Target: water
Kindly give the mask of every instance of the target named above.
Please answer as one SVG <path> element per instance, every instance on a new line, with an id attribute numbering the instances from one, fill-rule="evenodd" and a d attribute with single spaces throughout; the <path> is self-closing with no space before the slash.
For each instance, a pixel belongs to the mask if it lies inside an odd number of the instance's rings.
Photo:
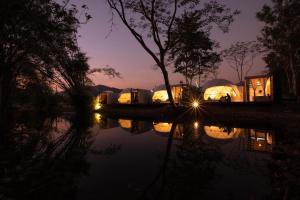
<path id="1" fill-rule="evenodd" d="M 177 123 L 165 122 L 141 121 L 129 119 L 113 119 L 105 118 L 99 114 L 95 114 L 89 122 L 71 121 L 65 118 L 47 119 L 38 125 L 19 124 L 14 130 L 14 137 L 1 145 L 1 156 L 0 199 L 130 199 L 276 199 L 286 193 L 284 181 L 289 181 L 279 174 L 281 169 L 277 162 L 285 163 L 287 155 L 283 147 L 277 150 L 282 141 L 286 141 L 281 130 L 270 128 L 254 128 L 230 127 L 222 125 L 210 124 L 204 124 L 197 120 Z M 291 185 L 289 196 L 295 195 Z M 292 143 L 298 144 L 298 140 L 294 139 Z M 298 164 L 295 171 L 299 171 Z"/>

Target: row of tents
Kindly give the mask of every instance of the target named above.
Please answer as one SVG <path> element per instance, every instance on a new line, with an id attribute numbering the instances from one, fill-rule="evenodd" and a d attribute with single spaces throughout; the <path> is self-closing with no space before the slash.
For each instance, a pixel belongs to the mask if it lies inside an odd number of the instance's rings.
<path id="1" fill-rule="evenodd" d="M 271 75 L 260 75 L 256 76 L 246 77 L 244 82 L 236 84 L 224 79 L 215 79 L 210 81 L 203 85 L 200 89 L 196 89 L 196 93 L 202 94 L 201 96 L 204 101 L 213 101 L 217 102 L 219 101 L 242 102 L 250 102 L 273 101 L 273 79 Z M 159 86 L 150 91 L 151 90 L 139 89 L 132 89 L 134 88 L 125 89 L 119 94 L 109 91 L 102 92 L 97 97 L 100 103 L 105 104 L 139 104 L 162 103 L 169 103 L 168 95 L 165 86 Z M 172 95 L 175 103 L 179 104 L 191 89 L 185 85 L 181 84 L 171 86 Z"/>
<path id="2" fill-rule="evenodd" d="M 111 91 L 106 91 L 99 94 L 97 98 L 98 98 L 100 103 L 107 104 L 140 104 L 161 103 L 169 103 L 169 100 L 167 92 L 165 86 L 160 86 L 153 89 L 154 90 L 136 89 L 130 88 L 122 90 L 122 92 L 118 94 Z M 175 103 L 180 103 L 181 100 L 183 95 L 187 88 L 187 86 L 185 85 L 174 85 L 171 87 L 172 93 L 172 95 L 174 99 Z"/>

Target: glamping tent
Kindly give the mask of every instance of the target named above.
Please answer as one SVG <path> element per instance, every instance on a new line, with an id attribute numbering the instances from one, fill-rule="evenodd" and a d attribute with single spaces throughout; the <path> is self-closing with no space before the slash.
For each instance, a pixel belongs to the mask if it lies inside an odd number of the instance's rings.
<path id="1" fill-rule="evenodd" d="M 245 77 L 245 93 L 246 101 L 251 102 L 256 101 L 254 102 L 268 101 L 272 101 L 273 99 L 273 77 L 270 75 L 259 75 L 257 76 L 251 76 Z"/>
<path id="2" fill-rule="evenodd" d="M 138 134 L 143 133 L 147 131 L 151 130 L 151 123 L 143 121 L 139 121 L 128 119 L 119 119 L 118 122 L 119 122 L 119 126 L 125 130 L 131 132 L 129 133 Z"/>
<path id="3" fill-rule="evenodd" d="M 209 101 L 221 101 L 225 100 L 225 97 L 230 96 L 230 101 L 235 102 L 242 102 L 243 100 L 243 87 L 241 86 L 235 85 L 231 83 L 231 82 L 224 79 L 216 79 L 212 80 L 203 85 L 202 88 L 205 92 L 204 93 L 204 100 Z"/>
<path id="4" fill-rule="evenodd" d="M 114 104 L 118 102 L 118 100 L 119 94 L 115 93 L 111 91 L 105 91 L 99 94 L 99 102 L 102 104 Z"/>
<path id="5" fill-rule="evenodd" d="M 169 103 L 169 100 L 167 92 L 165 85 L 161 85 L 153 89 L 154 92 L 152 98 L 152 102 L 155 103 Z M 186 85 L 173 85 L 172 87 L 171 85 L 171 90 L 173 98 L 175 103 L 180 103 L 181 101 L 185 86 Z"/>
<path id="6" fill-rule="evenodd" d="M 121 104 L 146 104 L 150 103 L 151 93 L 150 91 L 141 89 L 135 89 L 129 88 L 131 89 L 126 89 L 121 92 L 119 98 L 118 97 L 118 102 Z"/>
<path id="7" fill-rule="evenodd" d="M 221 140 L 228 140 L 238 138 L 241 133 L 241 129 L 237 128 L 228 128 L 213 126 L 204 126 L 204 130 L 207 136 L 209 136 L 211 138 Z"/>

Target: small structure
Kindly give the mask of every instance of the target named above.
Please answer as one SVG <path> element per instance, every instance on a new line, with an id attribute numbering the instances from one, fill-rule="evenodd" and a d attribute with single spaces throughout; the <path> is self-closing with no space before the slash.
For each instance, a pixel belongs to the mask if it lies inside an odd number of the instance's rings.
<path id="1" fill-rule="evenodd" d="M 105 91 L 99 94 L 99 102 L 102 104 L 114 104 L 118 102 L 118 100 L 119 94 L 115 93 L 111 91 Z"/>
<path id="2" fill-rule="evenodd" d="M 273 78 L 272 76 L 267 74 L 267 75 L 250 76 L 246 77 L 245 78 L 245 98 L 244 100 L 248 102 L 261 102 L 272 101 L 273 99 L 274 92 L 273 91 Z"/>
<path id="3" fill-rule="evenodd" d="M 149 90 L 139 89 L 134 89 L 130 88 L 128 89 L 124 89 L 120 94 L 119 99 L 118 97 L 118 102 L 121 104 L 149 104 L 151 101 L 151 93 Z"/>
<path id="4" fill-rule="evenodd" d="M 153 89 L 154 92 L 152 98 L 152 102 L 155 103 L 170 103 L 167 91 L 165 85 L 161 85 Z M 171 88 L 172 95 L 175 103 L 177 104 L 181 102 L 186 85 L 180 84 L 182 85 L 172 85 Z"/>
<path id="5" fill-rule="evenodd" d="M 224 79 L 215 79 L 210 81 L 203 85 L 204 94 L 203 98 L 207 101 L 219 101 L 238 102 L 242 102 L 243 100 L 243 87 L 238 85 L 235 85 L 229 81 Z"/>

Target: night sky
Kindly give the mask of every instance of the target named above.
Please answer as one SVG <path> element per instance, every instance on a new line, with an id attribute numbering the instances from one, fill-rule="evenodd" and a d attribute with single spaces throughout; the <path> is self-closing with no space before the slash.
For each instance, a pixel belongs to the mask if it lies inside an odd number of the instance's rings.
<path id="1" fill-rule="evenodd" d="M 119 20 L 115 17 L 113 29 L 109 35 L 111 27 L 110 18 L 111 20 L 111 12 L 105 0 L 71 0 L 71 3 L 79 4 L 86 4 L 89 8 L 89 12 L 93 18 L 89 23 L 81 27 L 79 33 L 81 36 L 79 40 L 79 44 L 83 51 L 87 53 L 91 67 L 101 67 L 108 65 L 113 67 L 122 74 L 122 79 L 110 79 L 98 74 L 91 77 L 95 84 L 102 84 L 122 88 L 127 88 L 129 87 L 150 89 L 162 83 L 163 79 L 160 70 L 153 70 L 154 62 L 151 57 L 147 54 Z M 255 40 L 259 34 L 263 25 L 255 17 L 256 13 L 261 9 L 263 5 L 270 2 L 270 0 L 218 0 L 231 8 L 240 10 L 241 14 L 237 16 L 228 33 L 225 34 L 217 29 L 212 29 L 212 38 L 220 43 L 222 49 L 229 47 L 231 43 L 239 41 L 248 41 Z M 237 81 L 236 75 L 230 67 L 225 62 L 220 65 L 218 78 L 224 78 L 234 82 Z M 253 75 L 261 73 L 264 69 L 265 63 L 261 58 L 256 58 L 254 67 L 248 75 Z M 169 73 L 171 83 L 175 84 L 184 79 L 180 74 Z"/>

